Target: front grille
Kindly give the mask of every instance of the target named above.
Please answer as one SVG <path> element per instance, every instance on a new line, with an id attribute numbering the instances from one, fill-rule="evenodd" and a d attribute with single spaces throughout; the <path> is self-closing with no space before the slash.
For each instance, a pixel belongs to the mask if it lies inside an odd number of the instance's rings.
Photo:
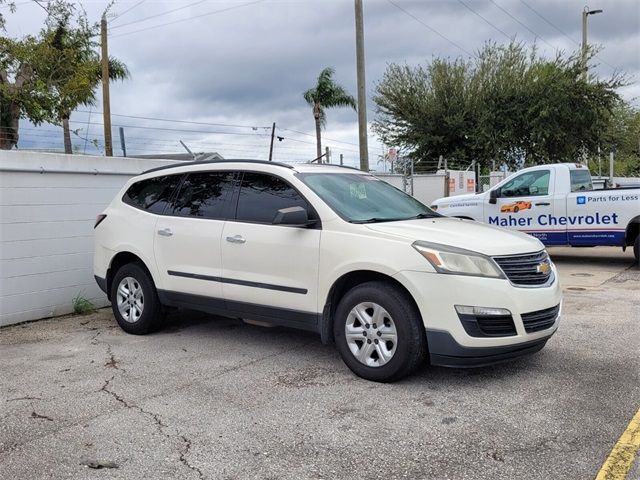
<path id="1" fill-rule="evenodd" d="M 516 334 L 515 326 L 511 315 L 507 315 L 505 316 L 476 316 L 476 320 L 481 331 L 487 336 L 510 336 Z"/>
<path id="2" fill-rule="evenodd" d="M 521 316 L 526 333 L 531 333 L 543 330 L 551 327 L 554 323 L 558 316 L 560 305 L 557 305 L 553 307 L 541 310 L 523 314 Z"/>
<path id="3" fill-rule="evenodd" d="M 541 271 L 540 266 L 544 264 L 550 266 L 550 261 L 547 252 L 543 251 L 532 254 L 494 257 L 493 258 L 503 271 L 507 277 L 514 285 L 525 286 L 538 286 L 546 284 L 553 274 L 550 267 L 545 271 Z"/>
<path id="4" fill-rule="evenodd" d="M 512 315 L 488 316 L 472 315 L 457 313 L 467 334 L 473 337 L 488 337 L 511 336 L 517 335 Z"/>

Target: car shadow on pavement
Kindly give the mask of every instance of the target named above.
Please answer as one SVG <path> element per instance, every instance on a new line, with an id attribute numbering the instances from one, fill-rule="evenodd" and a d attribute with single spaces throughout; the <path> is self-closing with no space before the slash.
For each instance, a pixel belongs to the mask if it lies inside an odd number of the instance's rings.
<path id="1" fill-rule="evenodd" d="M 266 352 L 276 349 L 286 351 L 289 346 L 292 350 L 301 345 L 305 345 L 305 355 L 320 357 L 317 365 L 334 372 L 339 371 L 355 380 L 370 383 L 353 375 L 343 363 L 337 350 L 333 344 L 323 345 L 318 334 L 284 327 L 266 327 L 247 324 L 240 319 L 225 317 L 187 310 L 182 310 L 168 315 L 165 325 L 156 335 L 173 335 L 179 332 L 183 340 L 192 336 L 200 341 L 205 340 L 209 336 L 232 346 L 241 345 L 248 350 L 258 352 L 262 349 Z M 545 355 L 544 350 L 532 355 L 482 367 L 462 368 L 432 367 L 426 362 L 410 376 L 394 383 L 398 385 L 425 384 L 424 383 L 448 385 L 452 383 L 475 383 L 489 379 L 502 378 L 519 375 L 523 372 L 531 369 L 532 364 L 539 364 L 541 356 Z M 291 361 L 282 360 L 283 367 L 291 369 Z M 282 361 L 274 356 L 271 361 Z M 326 361 L 326 365 L 318 364 Z"/>

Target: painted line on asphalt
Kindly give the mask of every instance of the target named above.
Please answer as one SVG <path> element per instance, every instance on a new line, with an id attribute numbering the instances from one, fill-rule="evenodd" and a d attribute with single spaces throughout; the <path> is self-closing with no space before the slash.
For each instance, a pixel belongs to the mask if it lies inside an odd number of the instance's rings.
<path id="1" fill-rule="evenodd" d="M 614 446 L 602 467 L 597 475 L 595 480 L 624 480 L 631 468 L 637 453 L 640 449 L 640 409 L 638 409 L 625 430 Z"/>

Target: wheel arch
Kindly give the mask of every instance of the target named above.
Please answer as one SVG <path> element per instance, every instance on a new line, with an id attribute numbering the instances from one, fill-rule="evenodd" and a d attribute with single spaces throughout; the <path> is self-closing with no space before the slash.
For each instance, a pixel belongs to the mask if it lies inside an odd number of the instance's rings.
<path id="1" fill-rule="evenodd" d="M 625 244 L 628 246 L 632 246 L 640 233 L 640 214 L 630 220 L 626 227 L 625 234 Z"/>
<path id="2" fill-rule="evenodd" d="M 415 300 L 408 289 L 398 280 L 387 274 L 372 270 L 361 269 L 348 272 L 339 277 L 332 285 L 327 296 L 322 313 L 319 318 L 321 339 L 324 344 L 333 342 L 333 326 L 335 310 L 341 298 L 350 290 L 356 286 L 371 281 L 382 281 L 387 282 L 397 287 L 405 293 L 407 297 L 412 303 L 420 316 L 420 311 Z"/>
<path id="3" fill-rule="evenodd" d="M 111 261 L 107 273 L 106 284 L 107 292 L 107 298 L 111 301 L 111 290 L 113 278 L 116 272 L 123 266 L 130 263 L 137 263 L 141 265 L 154 282 L 153 276 L 144 261 L 137 255 L 128 251 L 121 251 L 114 256 Z"/>

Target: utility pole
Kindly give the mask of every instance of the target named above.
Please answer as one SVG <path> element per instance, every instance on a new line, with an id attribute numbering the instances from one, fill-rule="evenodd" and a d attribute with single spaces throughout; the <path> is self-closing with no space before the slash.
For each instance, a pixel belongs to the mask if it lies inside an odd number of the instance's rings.
<path id="1" fill-rule="evenodd" d="M 127 156 L 125 139 L 124 130 L 124 128 L 123 127 L 119 127 L 119 132 L 121 147 L 123 154 L 124 158 L 125 157 Z"/>
<path id="2" fill-rule="evenodd" d="M 615 150 L 613 147 L 610 151 L 610 156 L 609 161 L 610 159 L 610 166 L 609 164 L 610 169 L 609 176 L 610 187 L 614 186 L 613 185 L 614 171 L 614 158 Z"/>
<path id="3" fill-rule="evenodd" d="M 330 151 L 329 147 L 325 147 L 325 162 L 323 163 L 330 163 Z"/>
<path id="4" fill-rule="evenodd" d="M 343 155 L 344 154 L 340 153 L 340 164 L 342 167 L 343 163 Z"/>
<path id="5" fill-rule="evenodd" d="M 113 156 L 111 124 L 110 107 L 109 80 L 108 50 L 107 39 L 107 25 L 106 14 L 103 14 L 101 21 L 101 50 L 102 82 L 103 104 L 103 117 L 104 131 L 105 153 L 106 156 Z"/>
<path id="6" fill-rule="evenodd" d="M 274 140 L 275 134 L 276 122 L 273 122 L 272 128 L 270 145 L 269 156 L 269 161 L 272 161 L 273 153 Z"/>
<path id="7" fill-rule="evenodd" d="M 582 13 L 582 35 L 581 56 L 581 60 L 583 72 L 583 79 L 586 81 L 588 78 L 588 65 L 587 58 L 588 52 L 587 31 L 588 25 L 587 18 L 589 15 L 593 15 L 604 12 L 602 9 L 590 10 L 585 5 L 585 7 Z"/>
<path id="8" fill-rule="evenodd" d="M 365 64 L 364 49 L 364 33 L 363 10 L 362 0 L 355 0 L 356 49 L 357 79 L 358 120 L 359 130 L 360 169 L 366 172 L 370 171 L 369 170 L 367 131 L 366 98 Z"/>

